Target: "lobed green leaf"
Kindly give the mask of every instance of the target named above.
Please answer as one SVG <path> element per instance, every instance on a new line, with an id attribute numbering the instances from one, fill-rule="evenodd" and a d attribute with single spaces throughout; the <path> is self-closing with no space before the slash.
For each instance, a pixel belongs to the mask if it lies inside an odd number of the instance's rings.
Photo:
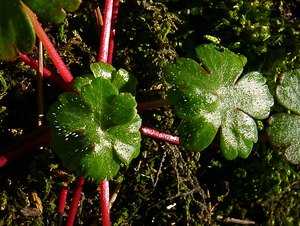
<path id="1" fill-rule="evenodd" d="M 103 75 L 103 71 L 93 68 L 93 72 L 96 73 L 95 78 L 79 78 L 74 81 L 75 89 L 81 94 L 68 93 L 62 94 L 57 102 L 52 105 L 47 115 L 53 135 L 51 142 L 51 146 L 57 154 L 62 160 L 66 168 L 76 171 L 79 176 L 86 177 L 97 182 L 105 178 L 110 179 L 118 172 L 121 164 L 129 165 L 132 159 L 138 155 L 140 147 L 141 136 L 139 131 L 141 124 L 141 120 L 137 113 L 135 98 L 129 93 L 120 93 L 118 88 L 111 81 L 112 78 L 105 76 L 98 76 L 98 72 Z M 105 65 L 101 68 L 113 68 Z"/>
<path id="2" fill-rule="evenodd" d="M 220 134 L 221 150 L 226 159 L 233 159 L 238 156 L 245 158 L 249 155 L 253 147 L 253 143 L 257 142 L 257 127 L 253 118 L 260 119 L 264 119 L 268 117 L 270 109 L 273 104 L 273 99 L 266 84 L 266 80 L 259 72 L 252 72 L 247 74 L 240 78 L 245 62 L 244 58 L 224 48 L 220 49 L 213 44 L 197 46 L 196 51 L 199 63 L 192 59 L 180 58 L 173 64 L 166 67 L 165 71 L 166 77 L 166 81 L 172 85 L 168 93 L 168 96 L 172 104 L 174 104 L 176 113 L 182 120 L 178 130 L 181 142 L 181 144 L 195 151 L 201 151 L 207 147 L 213 140 L 220 129 Z"/>

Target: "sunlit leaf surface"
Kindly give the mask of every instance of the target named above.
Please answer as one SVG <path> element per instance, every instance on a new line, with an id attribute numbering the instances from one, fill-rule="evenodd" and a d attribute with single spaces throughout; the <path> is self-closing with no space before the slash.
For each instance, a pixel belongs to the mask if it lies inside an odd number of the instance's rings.
<path id="1" fill-rule="evenodd" d="M 213 45 L 202 45 L 196 48 L 196 53 L 198 58 L 198 62 L 194 60 L 185 58 L 180 58 L 173 64 L 166 67 L 165 71 L 166 77 L 166 81 L 172 85 L 168 95 L 170 100 L 174 104 L 176 113 L 182 120 L 178 130 L 180 138 L 181 144 L 195 151 L 201 151 L 207 147 L 214 139 L 218 131 L 220 131 L 220 140 L 221 150 L 224 156 L 228 159 L 233 159 L 238 156 L 245 158 L 249 155 L 253 147 L 253 143 L 257 142 L 257 127 L 253 118 L 260 119 L 264 119 L 268 117 L 270 108 L 273 104 L 273 99 L 266 84 L 266 80 L 259 72 L 251 72 L 241 77 L 245 61 L 244 57 L 235 54 L 227 49 L 220 49 Z"/>

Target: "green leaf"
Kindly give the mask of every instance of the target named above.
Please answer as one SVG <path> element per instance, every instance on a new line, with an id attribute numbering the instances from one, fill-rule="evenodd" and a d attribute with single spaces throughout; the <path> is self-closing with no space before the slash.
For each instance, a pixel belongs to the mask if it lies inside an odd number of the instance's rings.
<path id="1" fill-rule="evenodd" d="M 276 146 L 286 148 L 286 152 L 285 152 L 287 159 L 293 163 L 298 164 L 300 163 L 300 139 L 299 141 L 300 133 L 300 116 L 298 115 L 282 113 L 277 113 L 279 114 L 272 115 L 269 120 L 270 124 L 268 130 L 268 132 L 271 138 L 271 142 Z"/>
<path id="2" fill-rule="evenodd" d="M 102 77 L 108 79 L 118 88 L 120 92 L 128 92 L 135 96 L 136 93 L 136 89 L 137 81 L 135 77 L 124 69 L 119 69 L 118 71 L 112 66 L 106 63 L 101 62 L 97 62 L 90 65 L 90 67 L 94 75 L 94 77 Z"/>
<path id="3" fill-rule="evenodd" d="M 26 53 L 32 50 L 35 42 L 35 34 L 29 19 L 23 10 L 18 0 L 0 0 L 0 60 L 15 60 L 18 55 L 17 50 Z"/>
<path id="4" fill-rule="evenodd" d="M 111 80 L 112 78 L 112 73 L 115 73 L 116 71 L 116 70 L 112 65 L 102 62 L 98 62 L 96 63 L 92 63 L 90 66 L 91 71 L 92 71 L 95 78 L 101 77 L 106 78 Z"/>
<path id="5" fill-rule="evenodd" d="M 281 84 L 277 86 L 276 93 L 278 102 L 283 106 L 292 111 L 298 114 L 300 114 L 300 69 L 296 69 L 288 72 L 285 72 L 282 76 L 280 83 Z"/>
<path id="6" fill-rule="evenodd" d="M 29 18 L 23 9 L 21 5 L 19 0 L 0 0 L 0 60 L 15 60 L 18 55 L 18 50 L 24 53 L 28 53 L 33 49 L 35 41 L 35 33 Z M 31 8 L 37 15 L 43 19 L 46 19 L 56 23 L 64 20 L 66 15 L 66 11 L 72 12 L 76 10 L 79 6 L 81 2 L 80 0 L 63 0 L 65 1 L 57 0 L 48 1 L 40 0 L 24 0 L 23 2 Z"/>
<path id="7" fill-rule="evenodd" d="M 51 143 L 52 148 L 62 160 L 66 168 L 76 171 L 78 175 L 89 178 L 97 182 L 101 181 L 105 178 L 110 179 L 118 172 L 121 164 L 129 165 L 132 159 L 136 157 L 139 152 L 141 139 L 139 129 L 141 125 L 141 120 L 136 111 L 136 102 L 133 96 L 129 93 L 119 93 L 119 90 L 108 79 L 101 77 L 90 80 L 84 79 L 74 80 L 80 94 L 65 93 L 59 97 L 59 101 L 52 105 L 47 115 L 53 135 Z"/>
<path id="8" fill-rule="evenodd" d="M 268 130 L 272 143 L 276 146 L 287 148 L 285 153 L 288 160 L 293 163 L 299 164 L 300 160 L 300 140 L 299 142 L 300 134 L 300 115 L 300 69 L 296 69 L 291 71 L 290 71 L 283 74 L 279 84 L 276 89 L 276 95 L 278 102 L 289 110 L 296 114 L 292 114 L 280 113 L 273 115 L 270 119 L 270 124 Z"/>
<path id="9" fill-rule="evenodd" d="M 59 23 L 63 21 L 64 20 L 66 16 L 66 12 L 73 12 L 79 8 L 81 1 L 82 0 L 53 0 L 49 1 L 39 0 L 23 0 L 23 2 L 27 5 L 42 19 L 44 19 L 55 23 Z"/>
<path id="10" fill-rule="evenodd" d="M 183 58 L 179 58 L 175 63 L 165 67 L 166 81 L 173 86 L 168 92 L 168 96 L 171 102 L 175 107 L 175 112 L 182 120 L 178 130 L 180 138 L 181 144 L 186 147 L 195 151 L 201 151 L 207 147 L 214 139 L 218 131 L 220 131 L 220 136 L 221 150 L 226 159 L 233 159 L 238 156 L 245 158 L 249 155 L 253 147 L 253 143 L 257 142 L 257 127 L 253 118 L 260 119 L 264 119 L 268 117 L 270 108 L 273 104 L 273 99 L 266 84 L 266 80 L 259 72 L 252 72 L 240 77 L 245 63 L 245 58 L 233 53 L 227 49 L 220 49 L 212 44 L 197 46 L 196 51 L 199 63 L 191 59 Z"/>

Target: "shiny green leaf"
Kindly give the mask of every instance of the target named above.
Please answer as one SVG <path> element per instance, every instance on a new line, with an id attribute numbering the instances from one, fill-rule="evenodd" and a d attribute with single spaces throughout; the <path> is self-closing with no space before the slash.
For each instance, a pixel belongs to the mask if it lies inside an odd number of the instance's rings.
<path id="1" fill-rule="evenodd" d="M 139 152 L 141 139 L 139 129 L 141 125 L 141 120 L 137 114 L 136 107 L 136 102 L 133 96 L 129 93 L 120 93 L 118 89 L 109 79 L 101 77 L 97 77 L 91 80 L 83 79 L 75 80 L 75 85 L 80 94 L 65 93 L 59 97 L 59 101 L 52 105 L 47 115 L 53 135 L 51 143 L 52 148 L 62 160 L 66 168 L 76 171 L 78 175 L 89 178 L 97 182 L 105 178 L 110 179 L 118 172 L 121 164 L 129 165 L 132 159 L 136 157 Z"/>
<path id="2" fill-rule="evenodd" d="M 90 67 L 95 77 L 102 77 L 111 80 L 112 83 L 118 88 L 120 92 L 128 92 L 135 96 L 136 93 L 136 89 L 137 81 L 135 77 L 124 69 L 119 69 L 118 72 L 115 68 L 108 64 L 102 62 L 98 62 L 97 63 L 93 63 Z"/>
<path id="3" fill-rule="evenodd" d="M 233 159 L 238 156 L 245 158 L 249 155 L 253 147 L 253 143 L 257 142 L 257 127 L 253 118 L 260 119 L 264 119 L 268 117 L 270 108 L 273 104 L 273 99 L 266 84 L 266 80 L 259 72 L 251 72 L 243 76 L 241 76 L 245 62 L 244 58 L 224 48 L 220 49 L 214 45 L 211 44 L 207 45 L 202 45 L 196 48 L 196 53 L 198 58 L 198 62 L 194 60 L 185 58 L 179 58 L 175 63 L 165 67 L 166 81 L 172 85 L 168 93 L 168 96 L 171 102 L 175 107 L 175 112 L 182 120 L 178 130 L 180 138 L 181 144 L 186 147 L 195 151 L 201 151 L 207 147 L 214 139 L 218 131 L 220 131 L 220 140 L 221 150 L 226 159 Z"/>

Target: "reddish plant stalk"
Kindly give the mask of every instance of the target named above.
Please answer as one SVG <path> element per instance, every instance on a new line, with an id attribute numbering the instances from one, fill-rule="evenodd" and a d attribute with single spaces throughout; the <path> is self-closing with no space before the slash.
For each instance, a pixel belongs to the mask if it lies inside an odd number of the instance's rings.
<path id="1" fill-rule="evenodd" d="M 109 45 L 111 29 L 112 16 L 113 4 L 113 0 L 106 0 L 104 9 L 103 24 L 100 40 L 100 46 L 98 60 L 100 62 L 106 62 L 106 64 L 108 59 Z"/>
<path id="2" fill-rule="evenodd" d="M 84 183 L 84 179 L 80 177 L 78 177 L 77 182 L 77 184 L 74 191 L 72 199 L 70 206 L 70 208 L 67 221 L 66 224 L 66 226 L 73 226 L 74 223 L 77 210 L 79 201 L 81 197 L 82 187 Z"/>
<path id="3" fill-rule="evenodd" d="M 110 215 L 109 211 L 110 207 L 109 187 L 109 181 L 106 179 L 104 179 L 100 184 L 99 186 L 100 190 L 101 208 L 102 212 L 102 225 L 105 226 L 109 226 L 110 224 Z"/>
<path id="4" fill-rule="evenodd" d="M 116 30 L 117 16 L 118 14 L 119 0 L 114 0 L 113 3 L 112 15 L 111 26 L 111 31 L 110 35 L 109 44 L 108 56 L 107 63 L 112 64 L 113 55 L 114 49 L 114 41 Z"/>
<path id="5" fill-rule="evenodd" d="M 15 159 L 25 155 L 28 154 L 35 152 L 40 147 L 49 143 L 50 142 L 51 134 L 50 130 L 49 130 L 48 126 L 42 126 L 30 133 L 26 134 L 23 135 L 17 138 L 16 139 L 11 145 L 5 147 L 5 148 L 1 149 L 0 160 L 0 167 L 4 166 L 11 161 L 15 160 Z"/>
<path id="6" fill-rule="evenodd" d="M 57 209 L 58 215 L 58 225 L 61 226 L 62 224 L 63 217 L 65 206 L 66 201 L 68 193 L 68 184 L 66 181 L 66 186 L 63 186 L 61 189 L 60 198 L 58 206 L 58 211 Z"/>
<path id="7" fill-rule="evenodd" d="M 72 83 L 73 79 L 74 79 L 72 75 L 62 60 L 57 51 L 51 42 L 49 38 L 43 29 L 41 25 L 37 19 L 35 14 L 21 1 L 22 5 L 26 12 L 30 20 L 37 35 L 42 42 L 44 47 L 48 53 L 55 66 L 65 82 L 68 83 Z"/>
<path id="8" fill-rule="evenodd" d="M 177 136 L 170 135 L 156 130 L 151 128 L 146 127 L 142 127 L 140 130 L 140 131 L 142 135 L 157 139 L 165 141 L 178 145 L 180 144 L 179 139 L 179 137 Z"/>
<path id="9" fill-rule="evenodd" d="M 68 92 L 72 92 L 73 90 L 72 84 L 66 83 L 54 73 L 47 69 L 48 68 L 43 67 L 43 77 L 50 80 L 55 86 L 60 88 L 62 90 Z M 20 59 L 26 64 L 36 71 L 38 70 L 38 62 L 33 59 L 25 54 L 18 52 Z"/>

